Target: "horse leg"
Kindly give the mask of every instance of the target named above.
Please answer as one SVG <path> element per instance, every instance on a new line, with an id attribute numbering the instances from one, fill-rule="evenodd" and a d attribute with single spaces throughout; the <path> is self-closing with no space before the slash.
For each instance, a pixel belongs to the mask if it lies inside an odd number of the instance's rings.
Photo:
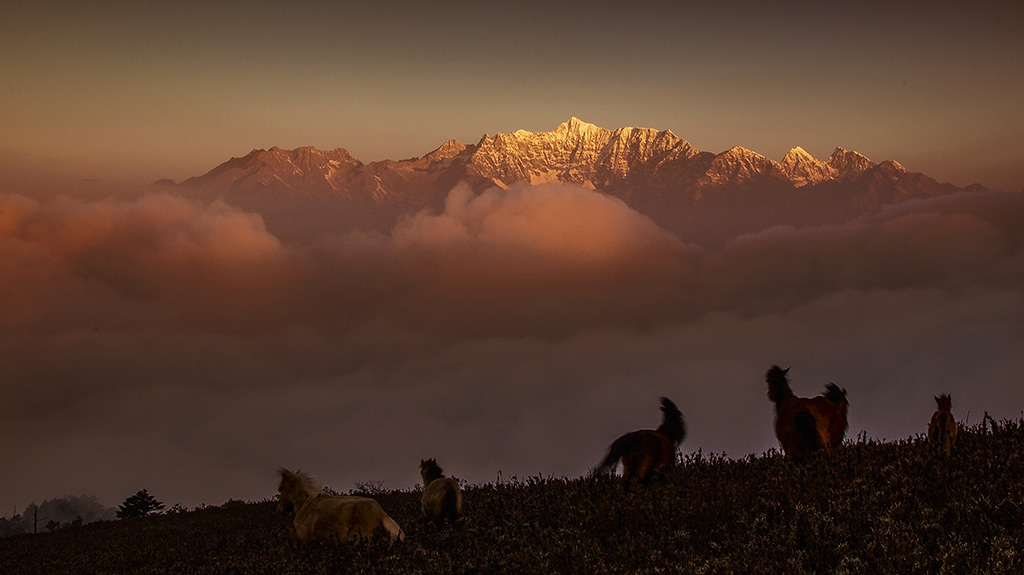
<path id="1" fill-rule="evenodd" d="M 637 479 L 640 484 L 646 486 L 650 483 L 651 478 L 655 471 L 655 460 L 651 455 L 644 453 L 639 456 Z"/>
<path id="2" fill-rule="evenodd" d="M 808 411 L 801 411 L 794 416 L 794 427 L 800 439 L 799 450 L 802 456 L 807 455 L 816 451 L 821 447 L 821 439 L 814 416 Z"/>

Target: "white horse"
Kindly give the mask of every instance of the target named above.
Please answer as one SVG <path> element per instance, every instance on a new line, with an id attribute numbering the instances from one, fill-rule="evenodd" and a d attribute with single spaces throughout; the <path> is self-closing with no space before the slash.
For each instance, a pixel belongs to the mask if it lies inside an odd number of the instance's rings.
<path id="1" fill-rule="evenodd" d="M 457 480 L 445 477 L 442 469 L 433 458 L 428 460 L 421 460 L 420 469 L 424 487 L 421 503 L 421 510 L 425 518 L 436 522 L 445 519 L 456 519 L 461 512 L 461 491 Z"/>
<path id="2" fill-rule="evenodd" d="M 278 512 L 285 514 L 295 513 L 293 523 L 298 539 L 305 542 L 314 541 L 345 541 L 372 537 L 378 529 L 383 529 L 389 534 L 391 541 L 404 540 L 404 533 L 396 522 L 387 514 L 376 500 L 367 497 L 331 495 L 323 491 L 323 487 L 303 471 L 293 472 L 283 467 L 279 469 L 281 480 L 278 490 L 279 494 Z"/>

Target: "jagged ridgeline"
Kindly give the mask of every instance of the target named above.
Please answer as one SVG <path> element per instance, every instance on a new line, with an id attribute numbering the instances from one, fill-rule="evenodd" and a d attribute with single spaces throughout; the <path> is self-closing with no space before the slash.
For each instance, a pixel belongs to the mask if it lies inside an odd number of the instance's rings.
<path id="1" fill-rule="evenodd" d="M 848 573 L 852 574 L 969 573 L 1007 574 L 1024 572 L 1024 505 L 1024 421 L 986 421 L 963 430 L 951 455 L 922 436 L 895 442 L 853 440 L 831 453 L 796 464 L 776 453 L 736 460 L 693 453 L 651 485 L 625 492 L 618 478 L 588 479 L 531 478 L 467 487 L 459 521 L 439 524 L 421 519 L 421 494 L 419 490 L 377 493 L 373 496 L 402 527 L 407 538 L 392 546 L 384 535 L 369 543 L 348 546 L 296 543 L 290 519 L 275 514 L 275 502 L 224 505 L 177 514 L 92 523 L 35 536 L 24 535 L 0 539 L 0 561 L 6 573 L 378 573 L 728 573 L 775 574 Z M 268 469 L 268 494 L 277 485 Z"/>
<path id="2" fill-rule="evenodd" d="M 286 224 L 300 216 L 307 217 L 303 230 L 370 228 L 387 231 L 400 216 L 425 209 L 440 210 L 448 193 L 462 181 L 477 193 L 488 188 L 554 182 L 579 185 L 620 198 L 631 207 L 686 240 L 716 239 L 781 223 L 800 224 L 828 222 L 910 199 L 985 189 L 979 185 L 961 188 L 909 171 L 893 160 L 876 164 L 857 152 L 837 148 L 826 161 L 817 159 L 798 146 L 778 162 L 739 146 L 720 153 L 704 152 L 667 130 L 629 127 L 610 130 L 573 118 L 549 132 L 517 131 L 509 134 L 485 135 L 474 145 L 451 140 L 419 158 L 362 163 L 343 149 L 323 151 L 313 148 L 255 150 L 243 157 L 230 159 L 203 175 L 174 186 L 189 193 L 215 195 L 247 209 L 264 212 L 273 231 L 295 234 Z"/>

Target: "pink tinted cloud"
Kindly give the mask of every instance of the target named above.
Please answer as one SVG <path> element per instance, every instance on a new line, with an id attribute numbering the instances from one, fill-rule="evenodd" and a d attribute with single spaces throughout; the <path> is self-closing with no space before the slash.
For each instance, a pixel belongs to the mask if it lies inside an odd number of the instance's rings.
<path id="1" fill-rule="evenodd" d="M 690 449 L 757 452 L 773 445 L 762 375 L 770 363 L 793 364 L 800 394 L 814 394 L 830 378 L 851 389 L 852 428 L 886 436 L 914 432 L 904 406 L 921 404 L 926 413 L 933 392 L 953 392 L 960 414 L 1024 402 L 1009 380 L 1019 374 L 1024 270 L 1024 198 L 1019 194 L 967 195 L 908 204 L 837 225 L 766 230 L 710 251 L 683 243 L 618 201 L 575 186 L 552 185 L 469 194 L 457 187 L 440 213 L 420 213 L 402 222 L 389 234 L 336 234 L 305 248 L 282 243 L 264 228 L 261 217 L 218 202 L 203 203 L 162 194 L 101 202 L 0 195 L 0 382 L 11 415 L 0 422 L 0 448 L 12 461 L 11 496 L 17 504 L 73 492 L 97 493 L 110 505 L 143 487 L 174 501 L 220 503 L 213 497 L 260 497 L 271 494 L 273 468 L 280 463 L 309 468 L 340 489 L 374 477 L 396 486 L 414 483 L 418 458 L 437 455 L 455 474 L 482 482 L 504 473 L 584 473 L 619 432 L 657 424 L 656 397 L 665 393 L 677 400 L 691 424 Z M 189 461 L 199 462 L 214 485 L 194 485 Z M 81 470 L 72 478 L 60 470 L 71 460 Z M 312 435 L 330 447 L 330 456 L 308 440 Z"/>
<path id="2" fill-rule="evenodd" d="M 6 210 L 1 245 L 33 263 L 14 267 L 5 284 L 24 292 L 37 293 L 27 304 L 44 315 L 71 325 L 81 322 L 103 325 L 127 311 L 161 308 L 170 315 L 178 314 L 197 320 L 212 315 L 230 314 L 237 320 L 249 313 L 248 307 L 268 305 L 283 295 L 289 268 L 287 251 L 263 226 L 260 216 L 237 211 L 220 202 L 204 204 L 166 195 L 148 195 L 132 201 L 112 200 L 91 203 L 62 196 L 40 204 L 17 196 L 6 196 L 3 204 L 18 206 L 18 210 Z M 107 309 L 125 304 L 119 311 Z M 232 318 L 224 317 L 218 321 L 228 323 Z"/>

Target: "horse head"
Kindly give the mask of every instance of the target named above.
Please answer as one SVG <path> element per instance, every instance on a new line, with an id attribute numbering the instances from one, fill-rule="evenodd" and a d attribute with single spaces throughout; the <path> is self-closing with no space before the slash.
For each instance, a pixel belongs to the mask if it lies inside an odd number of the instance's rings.
<path id="1" fill-rule="evenodd" d="M 420 465 L 421 479 L 422 477 L 424 488 L 432 481 L 444 477 L 443 469 L 437 464 L 436 459 L 432 458 L 427 460 L 421 460 Z"/>
<path id="2" fill-rule="evenodd" d="M 766 373 L 767 393 L 769 399 L 773 402 L 777 404 L 794 396 L 791 390 L 786 376 L 790 368 L 783 369 L 774 364 Z"/>
<path id="3" fill-rule="evenodd" d="M 278 513 L 289 515 L 295 512 L 322 489 L 309 475 L 301 471 L 293 472 L 281 466 L 279 470 L 281 478 L 278 489 L 279 501 L 277 509 Z"/>
<path id="4" fill-rule="evenodd" d="M 661 426 L 656 430 L 671 440 L 673 444 L 678 446 L 684 439 L 686 435 L 686 428 L 681 411 L 678 408 L 671 400 L 666 397 L 661 397 L 661 410 L 663 414 L 663 420 Z"/>

